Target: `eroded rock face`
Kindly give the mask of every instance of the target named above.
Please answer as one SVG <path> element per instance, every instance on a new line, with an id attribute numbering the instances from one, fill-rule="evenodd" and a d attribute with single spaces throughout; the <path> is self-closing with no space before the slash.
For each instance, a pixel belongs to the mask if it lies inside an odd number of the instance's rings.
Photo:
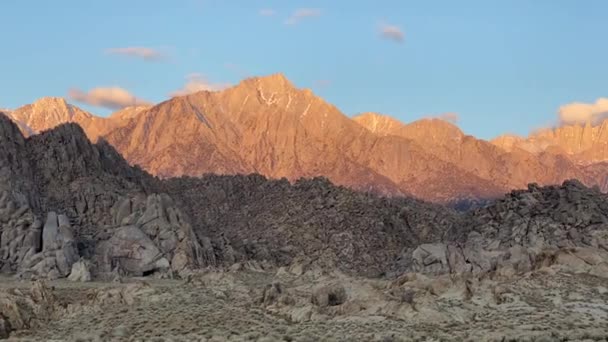
<path id="1" fill-rule="evenodd" d="M 169 266 L 167 260 L 163 258 L 159 249 L 145 233 L 135 226 L 127 226 L 116 229 L 113 236 L 108 240 L 99 244 L 98 249 L 96 254 L 105 259 L 103 264 L 105 267 L 118 266 L 123 270 L 131 274 L 142 275 L 148 272 L 153 271 L 163 266 L 166 268 Z"/>
<path id="2" fill-rule="evenodd" d="M 382 275 L 404 248 L 439 239 L 442 233 L 460 226 L 461 215 L 447 208 L 407 198 L 393 199 L 383 198 L 333 185 L 325 178 L 303 179 L 292 185 L 285 180 L 269 180 L 259 175 L 239 176 L 219 176 L 209 175 L 201 178 L 182 177 L 163 181 L 162 187 L 183 209 L 197 226 L 198 230 L 210 238 L 209 243 L 217 248 L 215 259 L 219 265 L 250 260 L 264 261 L 277 266 L 287 266 L 294 263 L 311 264 L 328 269 L 337 268 L 347 272 L 375 276 Z"/>
<path id="3" fill-rule="evenodd" d="M 207 257 L 216 255 L 211 244 L 206 244 L 204 239 L 201 243 L 183 214 L 174 204 L 172 199 L 165 194 L 153 194 L 146 197 L 140 196 L 133 198 L 125 198 L 117 202 L 112 209 L 114 227 L 107 229 L 104 233 L 110 237 L 98 243 L 95 254 L 97 259 L 97 264 L 103 265 L 99 272 L 108 272 L 117 267 L 130 274 L 144 275 L 158 271 L 163 272 L 171 271 L 180 274 L 202 266 L 215 266 L 215 259 Z"/>
<path id="4" fill-rule="evenodd" d="M 575 270 L 592 272 L 596 273 L 608 264 L 608 234 L 608 202 L 605 195 L 594 189 L 589 189 L 577 181 L 567 181 L 562 186 L 542 187 L 533 184 L 525 191 L 515 191 L 490 206 L 469 213 L 466 226 L 459 230 L 449 232 L 447 240 L 431 244 L 423 244 L 408 250 L 400 261 L 403 268 L 409 271 L 433 274 L 452 273 L 479 273 L 496 272 L 503 275 L 521 274 L 553 264 L 560 263 Z"/>
<path id="5" fill-rule="evenodd" d="M 35 250 L 30 247 L 20 264 L 20 271 L 21 276 L 33 276 L 43 278 L 54 279 L 68 276 L 72 269 L 72 265 L 78 261 L 80 257 L 76 244 L 75 235 L 68 218 L 64 215 L 58 215 L 54 212 L 49 212 L 46 222 L 42 229 L 42 249 L 38 253 L 32 254 Z M 39 234 L 37 230 L 32 229 L 32 234 Z M 24 250 L 24 245 L 21 249 Z"/>
<path id="6" fill-rule="evenodd" d="M 0 245 L 0 265 L 5 273 L 17 273 L 23 278 L 51 278 L 68 277 L 79 260 L 87 265 L 90 276 L 78 265 L 74 277 L 80 280 L 119 268 L 124 274 L 139 275 L 159 270 L 180 272 L 200 265 L 215 264 L 215 253 L 211 244 L 196 236 L 189 222 L 168 196 L 155 194 L 154 179 L 137 168 L 131 167 L 108 143 L 91 144 L 80 127 L 74 124 L 64 124 L 54 129 L 26 139 L 5 116 L 0 115 L 0 138 L 3 148 L 0 154 Z"/>
<path id="7" fill-rule="evenodd" d="M 0 237 L 0 246 L 2 269 L 5 272 L 13 272 L 20 268 L 26 259 L 29 259 L 42 250 L 42 231 L 43 225 L 41 220 L 36 219 L 35 215 L 27 204 L 19 204 L 19 201 L 15 201 L 9 191 L 0 191 L 0 226 L 2 229 Z"/>

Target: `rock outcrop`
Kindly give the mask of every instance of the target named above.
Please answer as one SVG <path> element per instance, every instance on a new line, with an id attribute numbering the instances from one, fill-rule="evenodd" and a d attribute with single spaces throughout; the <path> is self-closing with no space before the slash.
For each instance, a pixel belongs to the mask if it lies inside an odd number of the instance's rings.
<path id="1" fill-rule="evenodd" d="M 214 262 L 207 257 L 214 254 L 211 245 L 200 243 L 189 222 L 173 204 L 168 195 L 154 194 L 155 180 L 140 169 L 131 167 L 112 147 L 103 141 L 92 145 L 80 127 L 74 124 L 66 124 L 32 137 L 25 139 L 14 124 L 4 116 L 0 114 L 0 140 L 4 148 L 0 152 L 0 243 L 0 267 L 6 273 L 16 273 L 24 279 L 37 278 L 55 279 L 71 276 L 78 280 L 86 280 L 118 269 L 126 274 L 139 275 L 159 271 L 181 272 Z"/>
<path id="2" fill-rule="evenodd" d="M 97 245 L 94 253 L 98 265 L 105 265 L 98 271 L 106 273 L 114 271 L 117 267 L 128 274 L 137 275 L 144 275 L 156 272 L 164 273 L 171 272 L 178 274 L 183 274 L 199 267 L 215 265 L 215 259 L 207 256 L 215 254 L 211 245 L 200 243 L 192 227 L 170 197 L 165 194 L 153 194 L 146 197 L 126 198 L 117 202 L 112 209 L 113 219 L 113 226 L 101 232 L 97 237 Z"/>
<path id="3" fill-rule="evenodd" d="M 107 134 L 112 130 L 122 126 L 125 124 L 145 107 L 130 107 L 118 112 L 109 118 L 99 117 L 85 111 L 74 105 L 67 103 L 65 99 L 56 97 L 44 97 L 31 104 L 23 106 L 11 112 L 10 117 L 19 127 L 22 133 L 26 136 L 31 136 L 51 129 L 66 123 L 76 123 L 85 129 L 90 139 L 95 141 Z"/>
<path id="4" fill-rule="evenodd" d="M 568 155 L 573 159 L 584 164 L 588 164 L 608 161 L 608 120 L 601 120 L 597 122 L 593 122 L 566 124 L 555 128 L 539 130 L 525 138 L 510 136 L 509 135 L 501 136 L 493 140 L 492 143 L 508 151 L 512 151 L 516 149 L 522 149 L 537 154 L 549 150 L 555 150 Z"/>
<path id="5" fill-rule="evenodd" d="M 577 181 L 567 181 L 562 186 L 540 187 L 533 183 L 524 191 L 514 191 L 504 198 L 484 208 L 470 212 L 466 220 L 467 225 L 459 229 L 450 231 L 444 240 L 429 244 L 423 244 L 409 250 L 399 261 L 409 271 L 433 274 L 458 273 L 494 273 L 507 276 L 521 274 L 557 263 L 569 267 L 574 271 L 600 274 L 608 268 L 608 197 L 595 189 L 589 189 Z"/>
<path id="6" fill-rule="evenodd" d="M 53 279 L 66 277 L 70 274 L 73 264 L 77 262 L 80 257 L 76 246 L 75 233 L 72 228 L 69 219 L 64 215 L 58 215 L 54 212 L 50 212 L 43 227 L 41 232 L 34 227 L 28 234 L 33 237 L 31 239 L 37 242 L 41 240 L 41 245 L 30 246 L 19 265 L 21 276 L 27 276 L 31 274 L 38 277 Z M 22 245 L 21 250 L 26 250 Z"/>
<path id="7" fill-rule="evenodd" d="M 405 271 L 431 274 L 495 274 L 507 276 L 526 272 L 556 263 L 597 274 L 605 270 L 608 223 L 608 202 L 606 195 L 577 181 L 568 181 L 559 186 L 541 187 L 532 183 L 526 191 L 518 190 L 482 208 L 460 213 L 445 207 L 405 197 L 387 198 L 334 185 L 326 178 L 300 179 L 292 183 L 286 179 L 270 180 L 260 175 L 184 177 L 167 179 L 154 178 L 137 167 L 132 167 L 106 142 L 91 143 L 78 125 L 68 124 L 26 139 L 9 119 L 0 115 L 0 141 L 5 143 L 0 155 L 0 265 L 5 273 L 16 273 L 25 279 L 69 277 L 79 281 L 95 278 L 109 279 L 122 276 L 182 277 L 202 268 L 242 267 L 262 270 L 285 266 L 299 275 L 310 269 L 339 270 L 348 274 L 372 277 L 402 275 Z"/>
<path id="8" fill-rule="evenodd" d="M 444 232 L 458 227 L 462 216 L 447 208 L 407 198 L 384 198 L 335 186 L 325 178 L 303 179 L 292 185 L 286 180 L 279 181 L 269 180 L 259 175 L 241 176 L 215 176 L 210 175 L 200 178 L 182 177 L 163 181 L 162 190 L 171 196 L 198 226 L 199 231 L 210 238 L 210 244 L 215 247 L 218 264 L 230 264 L 251 259 L 280 266 L 297 263 L 330 269 L 338 268 L 344 271 L 377 276 L 385 273 L 389 264 L 399 255 L 403 248 L 437 240 Z"/>

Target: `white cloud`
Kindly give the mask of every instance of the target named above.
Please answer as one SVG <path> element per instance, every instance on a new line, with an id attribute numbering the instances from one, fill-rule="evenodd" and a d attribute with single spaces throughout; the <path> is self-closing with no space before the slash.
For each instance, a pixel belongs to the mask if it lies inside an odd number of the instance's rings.
<path id="1" fill-rule="evenodd" d="M 261 9 L 259 12 L 259 15 L 264 16 L 273 16 L 277 13 L 276 12 L 274 9 L 270 9 L 269 8 L 265 9 Z"/>
<path id="2" fill-rule="evenodd" d="M 219 91 L 231 86 L 230 84 L 224 83 L 215 83 L 209 82 L 202 74 L 194 73 L 187 76 L 186 77 L 187 82 L 185 84 L 182 88 L 176 91 L 172 92 L 169 96 L 174 97 L 182 96 L 190 94 L 201 91 Z"/>
<path id="3" fill-rule="evenodd" d="M 148 61 L 161 61 L 166 59 L 166 55 L 160 51 L 152 48 L 144 47 L 123 47 L 121 48 L 111 48 L 106 50 L 106 54 L 116 55 L 120 55 L 132 57 L 142 59 Z"/>
<path id="4" fill-rule="evenodd" d="M 298 23 L 302 20 L 306 18 L 316 17 L 320 16 L 323 12 L 319 9 L 313 8 L 301 8 L 294 11 L 294 12 L 285 22 L 285 24 L 290 25 L 294 25 Z"/>
<path id="5" fill-rule="evenodd" d="M 608 98 L 600 98 L 595 101 L 597 102 L 589 104 L 577 102 L 564 105 L 559 108 L 558 113 L 561 124 L 570 124 L 591 122 L 592 124 L 596 124 L 608 118 Z"/>
<path id="6" fill-rule="evenodd" d="M 148 105 L 152 103 L 136 97 L 125 89 L 118 87 L 108 87 L 106 88 L 94 88 L 87 92 L 85 92 L 79 89 L 71 89 L 68 94 L 69 98 L 75 101 L 88 104 L 93 106 L 102 107 L 114 110 L 121 109 L 135 104 L 140 105 Z"/>
<path id="7" fill-rule="evenodd" d="M 383 38 L 394 41 L 398 43 L 402 43 L 403 42 L 405 38 L 405 34 L 401 28 L 397 26 L 393 25 L 382 24 L 380 27 L 380 34 Z"/>

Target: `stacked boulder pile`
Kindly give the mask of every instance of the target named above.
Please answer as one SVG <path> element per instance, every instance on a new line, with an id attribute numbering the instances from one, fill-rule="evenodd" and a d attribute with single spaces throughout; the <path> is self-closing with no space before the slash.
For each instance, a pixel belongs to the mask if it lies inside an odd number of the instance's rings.
<path id="1" fill-rule="evenodd" d="M 177 275 L 188 272 L 197 267 L 213 264 L 213 250 L 207 245 L 201 245 L 191 226 L 179 209 L 175 207 L 171 198 L 165 194 L 152 194 L 146 197 L 142 196 L 123 199 L 117 202 L 111 211 L 114 225 L 101 231 L 95 237 L 97 243 L 93 256 L 99 272 L 106 273 L 114 271 L 118 268 L 119 272 L 132 275 L 145 275 L 157 272 L 165 273 L 170 271 L 170 275 Z"/>
<path id="2" fill-rule="evenodd" d="M 608 275 L 608 197 L 597 189 L 588 188 L 576 180 L 569 180 L 558 186 L 539 187 L 535 184 L 530 184 L 527 190 L 514 191 L 492 204 L 468 213 L 465 221 L 468 225 L 449 232 L 444 240 L 408 249 L 400 259 L 398 269 L 432 274 L 455 273 L 483 273 L 494 272 L 506 276 L 527 272 L 557 263 L 579 272 L 588 272 L 595 275 Z"/>
<path id="3" fill-rule="evenodd" d="M 52 279 L 69 276 L 73 266 L 79 259 L 74 233 L 69 220 L 66 215 L 58 215 L 54 212 L 50 212 L 44 225 L 41 232 L 36 225 L 31 228 L 26 237 L 33 242 L 27 251 L 20 265 L 21 272 L 30 273 Z"/>
<path id="4" fill-rule="evenodd" d="M 200 242 L 189 222 L 168 196 L 154 192 L 154 179 L 136 167 L 131 167 L 113 148 L 103 141 L 92 145 L 80 127 L 74 124 L 65 124 L 47 132 L 25 139 L 11 121 L 0 113 L 0 142 L 3 147 L 0 155 L 0 268 L 3 273 L 15 274 L 24 279 L 52 279 L 68 277 L 77 280 L 89 280 L 93 277 L 103 278 L 118 273 L 132 276 L 152 274 L 172 276 L 213 263 L 215 256 L 211 246 Z"/>
<path id="5" fill-rule="evenodd" d="M 280 267 L 297 264 L 326 269 L 338 269 L 347 273 L 375 277 L 385 275 L 389 266 L 405 248 L 440 239 L 444 232 L 461 227 L 462 215 L 448 208 L 409 198 L 385 198 L 334 185 L 324 178 L 301 179 L 292 184 L 285 180 L 270 180 L 260 175 L 236 176 L 207 175 L 199 178 L 189 177 L 174 178 L 163 181 L 162 190 L 174 198 L 197 226 L 197 231 L 211 238 L 212 244 L 223 250 L 217 255 L 221 262 L 228 264 L 252 260 Z M 230 249 L 225 248 L 226 243 L 230 245 Z"/>

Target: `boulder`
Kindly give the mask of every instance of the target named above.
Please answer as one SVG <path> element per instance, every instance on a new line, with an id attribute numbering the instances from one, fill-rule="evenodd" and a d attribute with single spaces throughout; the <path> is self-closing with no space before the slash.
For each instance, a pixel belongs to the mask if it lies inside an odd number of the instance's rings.
<path id="1" fill-rule="evenodd" d="M 49 250 L 55 250 L 57 247 L 57 236 L 59 233 L 59 226 L 58 217 L 55 212 L 50 212 L 47 214 L 47 218 L 42 231 L 42 245 L 44 251 Z"/>
<path id="2" fill-rule="evenodd" d="M 101 243 L 96 253 L 105 256 L 102 264 L 115 262 L 108 259 L 120 260 L 122 270 L 132 274 L 145 274 L 157 270 L 171 270 L 177 274 L 186 273 L 190 269 L 217 264 L 215 257 L 216 253 L 210 240 L 204 237 L 199 240 L 192 227 L 170 197 L 165 194 L 152 194 L 146 197 L 138 196 L 119 200 L 114 206 L 112 210 L 114 216 L 113 221 L 119 226 L 113 229 L 112 235 L 108 241 Z M 112 269 L 113 265 L 105 265 L 104 269 Z M 125 223 L 131 223 L 125 227 L 119 225 Z"/>
<path id="3" fill-rule="evenodd" d="M 437 243 L 435 244 L 423 244 L 414 249 L 412 253 L 413 264 L 412 266 L 414 270 L 426 273 L 432 273 L 436 274 L 449 272 L 450 268 L 448 262 L 448 252 L 446 244 Z"/>
<path id="4" fill-rule="evenodd" d="M 143 275 L 147 273 L 158 269 L 157 261 L 162 265 L 167 264 L 162 262 L 163 256 L 160 250 L 154 243 L 142 230 L 135 226 L 128 226 L 115 229 L 114 233 L 110 239 L 98 245 L 96 255 L 103 261 L 110 261 L 110 264 L 104 264 L 105 268 L 113 267 L 113 263 L 119 264 L 122 269 L 134 275 Z"/>
<path id="5" fill-rule="evenodd" d="M 37 236 L 39 229 L 35 223 L 26 236 L 27 245 L 21 247 L 22 251 L 27 251 L 24 255 L 19 266 L 19 273 L 22 275 L 30 274 L 37 278 L 55 279 L 68 276 L 72 269 L 72 265 L 78 261 L 79 257 L 76 240 L 68 218 L 64 215 L 58 215 L 54 212 L 48 212 L 46 222 L 42 230 L 42 251 L 36 252 L 39 240 Z"/>
<path id="6" fill-rule="evenodd" d="M 90 264 L 88 261 L 81 259 L 81 260 L 73 264 L 68 280 L 75 282 L 88 282 L 92 279 L 90 271 Z"/>
<path id="7" fill-rule="evenodd" d="M 311 303 L 319 307 L 337 306 L 343 304 L 347 301 L 348 297 L 345 289 L 342 285 L 335 283 L 337 284 L 332 284 L 321 286 L 317 288 L 313 291 L 311 299 Z"/>

